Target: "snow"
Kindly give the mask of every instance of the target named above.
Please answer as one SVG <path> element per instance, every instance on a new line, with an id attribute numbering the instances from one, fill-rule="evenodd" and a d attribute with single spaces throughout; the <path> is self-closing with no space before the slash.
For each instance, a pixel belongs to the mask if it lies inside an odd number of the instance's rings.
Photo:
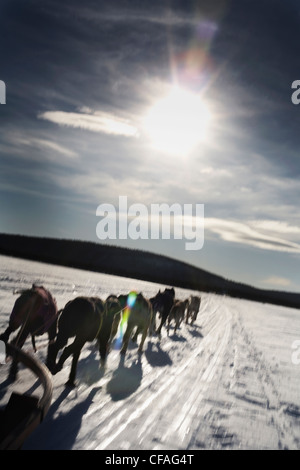
<path id="1" fill-rule="evenodd" d="M 71 359 L 67 360 L 62 371 L 53 377 L 53 395 L 52 404 L 44 421 L 25 442 L 23 449 L 62 449 L 139 450 L 258 449 L 300 449 L 300 365 L 292 360 L 293 343 L 300 339 L 300 315 L 299 310 L 202 293 L 202 301 L 197 320 L 194 326 L 183 324 L 175 336 L 172 326 L 169 337 L 165 328 L 160 342 L 157 337 L 147 338 L 142 356 L 138 355 L 137 346 L 131 343 L 123 363 L 116 348 L 110 354 L 105 372 L 100 371 L 98 352 L 94 343 L 87 343 L 81 353 L 77 373 L 77 386 L 74 390 L 65 387 L 69 372 Z M 58 307 L 62 308 L 67 301 L 79 295 L 97 295 L 104 299 L 110 294 L 127 293 L 133 289 L 143 292 L 145 296 L 153 296 L 163 286 L 152 283 L 0 256 L 0 331 L 4 330 L 16 297 L 12 290 L 30 286 L 33 281 L 44 284 L 57 299 Z M 39 396 L 41 390 L 33 375 L 22 368 L 13 389 Z M 9 364 L 0 365 L 0 404 L 4 405 L 12 390 L 5 387 Z M 37 356 L 44 362 L 47 348 L 47 334 L 37 338 Z M 176 288 L 176 298 L 186 299 L 193 291 Z M 29 339 L 23 349 L 33 354 Z"/>

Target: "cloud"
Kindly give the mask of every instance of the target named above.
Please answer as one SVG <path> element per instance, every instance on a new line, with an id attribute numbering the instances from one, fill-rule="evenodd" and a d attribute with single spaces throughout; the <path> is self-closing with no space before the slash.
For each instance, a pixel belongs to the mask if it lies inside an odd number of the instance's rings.
<path id="1" fill-rule="evenodd" d="M 80 2 L 80 8 L 76 8 L 76 13 L 82 20 L 86 20 L 89 24 L 92 22 L 97 24 L 101 21 L 101 24 L 106 23 L 129 24 L 133 23 L 136 25 L 141 23 L 143 24 L 150 23 L 166 26 L 170 26 L 174 27 L 178 26 L 191 25 L 199 26 L 199 19 L 200 15 L 195 15 L 195 12 L 179 6 L 176 8 L 171 8 L 167 5 L 156 3 L 146 2 L 146 6 L 130 4 L 130 7 L 118 2 L 117 9 L 114 3 L 105 2 L 99 9 L 95 9 L 93 5 L 89 5 L 87 1 L 83 6 Z M 219 15 L 223 8 L 217 5 L 213 8 L 207 7 L 206 2 L 202 2 L 201 9 L 202 16 L 205 17 L 208 15 L 213 18 Z M 74 9 L 74 5 L 61 5 L 58 1 L 60 8 L 60 16 L 63 15 L 67 20 Z M 57 11 L 53 8 L 48 8 L 48 14 L 55 15 Z M 213 31 L 218 27 L 213 23 L 206 26 L 206 28 L 210 27 Z"/>
<path id="2" fill-rule="evenodd" d="M 260 230 L 275 232 L 283 234 L 295 234 L 299 235 L 300 233 L 300 227 L 294 226 L 289 225 L 287 222 L 274 220 L 265 220 L 261 221 L 256 221 L 250 222 L 258 229 L 262 229 Z"/>
<path id="3" fill-rule="evenodd" d="M 49 140 L 37 138 L 31 138 L 29 139 L 25 138 L 23 139 L 19 139 L 18 142 L 19 145 L 26 145 L 38 148 L 38 149 L 43 148 L 60 154 L 68 158 L 73 158 L 78 156 L 74 151 L 67 148 L 55 142 Z"/>
<path id="4" fill-rule="evenodd" d="M 262 283 L 270 285 L 273 285 L 282 287 L 286 287 L 291 285 L 292 283 L 289 279 L 277 276 L 270 276 L 270 277 L 262 281 Z"/>
<path id="5" fill-rule="evenodd" d="M 283 233 L 286 235 L 288 234 L 288 224 L 281 222 L 273 222 L 273 228 L 277 227 L 281 228 L 280 237 L 273 229 L 272 235 L 264 233 L 256 229 L 254 222 L 249 222 L 247 223 L 214 218 L 205 218 L 205 230 L 218 235 L 222 240 L 234 243 L 238 243 L 251 246 L 262 249 L 275 251 L 295 253 L 300 253 L 300 244 L 282 237 Z M 295 232 L 296 227 L 291 227 L 291 231 Z M 269 224 L 269 230 L 272 225 L 270 222 Z M 261 223 L 257 222 L 258 228 Z M 285 231 L 283 232 L 283 227 Z"/>
<path id="6" fill-rule="evenodd" d="M 65 156 L 65 157 L 72 158 L 77 157 L 77 156 L 76 152 L 54 142 L 48 140 L 42 139 L 33 139 L 32 144 L 52 150 Z"/>
<path id="7" fill-rule="evenodd" d="M 81 112 L 47 111 L 39 114 L 38 118 L 50 121 L 59 125 L 64 126 L 83 129 L 95 132 L 118 136 L 132 137 L 136 137 L 138 133 L 137 129 L 134 125 L 130 124 L 129 120 L 117 117 L 115 115 L 99 111 L 93 111 L 87 108 L 83 108 L 85 112 Z"/>

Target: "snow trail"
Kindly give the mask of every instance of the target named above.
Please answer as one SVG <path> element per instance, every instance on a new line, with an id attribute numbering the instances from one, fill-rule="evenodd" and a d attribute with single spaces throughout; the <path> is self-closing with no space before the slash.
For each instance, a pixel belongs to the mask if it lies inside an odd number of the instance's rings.
<path id="1" fill-rule="evenodd" d="M 105 373 L 99 369 L 98 351 L 93 343 L 86 343 L 79 360 L 76 389 L 66 389 L 64 385 L 68 377 L 71 360 L 66 361 L 64 369 L 53 378 L 53 401 L 45 420 L 25 443 L 24 449 L 111 449 L 116 450 L 141 449 L 159 450 L 236 449 L 300 449 L 300 367 L 291 362 L 292 342 L 300 339 L 300 316 L 298 310 L 262 304 L 211 294 L 201 293 L 202 300 L 197 322 L 193 325 L 182 324 L 175 336 L 172 326 L 169 337 L 165 328 L 160 342 L 157 337 L 147 337 L 143 354 L 139 357 L 136 344 L 131 343 L 123 362 L 117 349 L 111 351 Z M 139 281 L 2 257 L 2 270 L 0 284 L 0 330 L 3 330 L 16 297 L 12 295 L 13 289 L 27 287 L 32 282 L 42 282 L 56 297 L 59 308 L 76 295 L 98 295 L 103 298 L 112 293 L 126 293 L 133 289 L 141 291 L 149 298 L 165 286 Z M 38 395 L 41 389 L 26 370 L 21 370 L 14 389 Z M 6 402 L 8 394 L 5 388 L 8 365 L 0 365 L 0 405 Z M 47 337 L 42 335 L 37 341 L 39 359 L 45 360 Z M 176 288 L 176 298 L 185 299 L 193 292 Z M 33 351 L 29 339 L 24 350 Z"/>

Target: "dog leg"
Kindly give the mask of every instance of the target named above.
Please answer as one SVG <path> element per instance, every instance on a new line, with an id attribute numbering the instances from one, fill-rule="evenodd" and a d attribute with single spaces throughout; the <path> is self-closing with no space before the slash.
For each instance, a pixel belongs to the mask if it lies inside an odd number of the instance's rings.
<path id="1" fill-rule="evenodd" d="M 144 343 L 147 336 L 148 331 L 149 327 L 147 326 L 148 327 L 144 328 L 142 337 L 138 350 L 139 353 L 142 354 L 143 350 Z"/>
<path id="2" fill-rule="evenodd" d="M 122 348 L 120 352 L 121 354 L 125 355 L 127 350 L 129 341 L 132 331 L 134 327 L 134 324 L 129 324 L 128 322 L 127 326 L 125 334 L 124 333 Z"/>
<path id="3" fill-rule="evenodd" d="M 75 349 L 73 353 L 73 358 L 72 362 L 71 369 L 68 381 L 66 382 L 66 386 L 75 387 L 75 382 L 77 367 L 77 365 L 82 348 L 86 342 L 82 341 L 78 341 L 75 345 L 74 347 Z"/>

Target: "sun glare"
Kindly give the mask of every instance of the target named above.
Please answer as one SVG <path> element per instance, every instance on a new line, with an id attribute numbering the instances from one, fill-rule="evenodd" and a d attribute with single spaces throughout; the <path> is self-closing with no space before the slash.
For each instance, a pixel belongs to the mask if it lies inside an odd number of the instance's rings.
<path id="1" fill-rule="evenodd" d="M 172 155 L 186 155 L 200 143 L 204 140 L 207 130 L 210 114 L 200 95 L 192 93 L 175 86 L 168 95 L 155 103 L 146 116 L 144 123 L 146 132 L 150 138 L 154 147 L 159 150 Z"/>

